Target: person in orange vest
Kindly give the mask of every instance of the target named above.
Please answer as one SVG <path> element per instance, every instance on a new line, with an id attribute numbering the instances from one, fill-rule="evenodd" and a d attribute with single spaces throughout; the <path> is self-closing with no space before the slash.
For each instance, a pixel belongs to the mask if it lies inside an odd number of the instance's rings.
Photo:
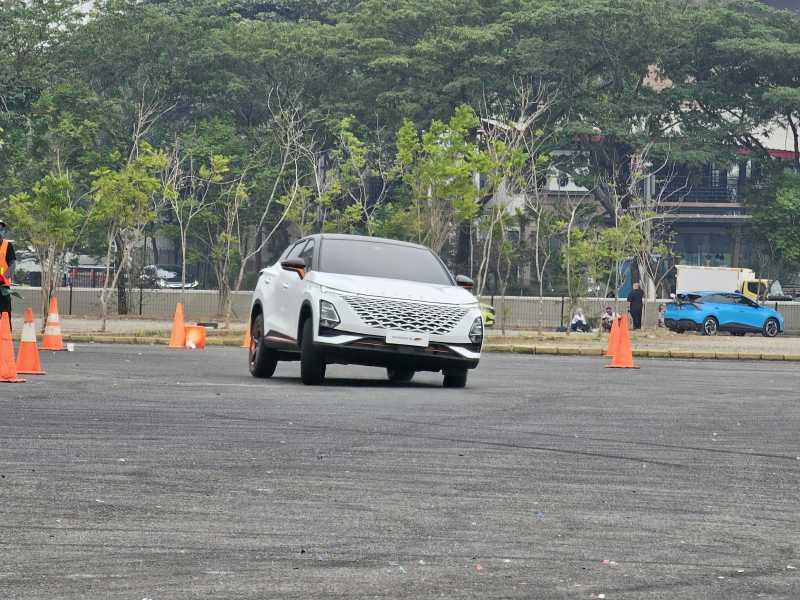
<path id="1" fill-rule="evenodd" d="M 14 248 L 10 241 L 6 239 L 7 235 L 6 223 L 0 220 L 0 316 L 3 312 L 8 313 L 10 324 L 11 312 L 11 288 L 12 280 L 16 259 Z"/>

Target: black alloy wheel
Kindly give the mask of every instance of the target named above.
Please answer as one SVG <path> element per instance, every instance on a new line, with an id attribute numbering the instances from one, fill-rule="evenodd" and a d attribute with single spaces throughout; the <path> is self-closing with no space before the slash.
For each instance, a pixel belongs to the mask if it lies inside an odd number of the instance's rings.
<path id="1" fill-rule="evenodd" d="M 703 321 L 702 330 L 703 334 L 707 336 L 715 336 L 718 331 L 718 324 L 717 320 L 713 317 L 708 317 Z"/>
<path id="2" fill-rule="evenodd" d="M 462 370 L 446 371 L 444 374 L 443 387 L 448 388 L 463 388 L 466 386 L 467 378 L 467 370 Z"/>
<path id="3" fill-rule="evenodd" d="M 387 375 L 390 382 L 395 383 L 407 383 L 411 382 L 416 372 L 412 369 L 395 368 L 389 367 L 387 370 Z"/>
<path id="4" fill-rule="evenodd" d="M 769 318 L 765 323 L 763 329 L 763 333 L 764 337 L 772 338 L 777 336 L 780 331 L 779 322 L 774 318 Z"/>
<path id="5" fill-rule="evenodd" d="M 249 369 L 252 376 L 258 378 L 270 378 L 275 372 L 278 360 L 276 353 L 265 346 L 264 339 L 264 320 L 262 314 L 258 314 L 253 321 L 251 325 L 251 336 L 249 350 Z"/>
<path id="6" fill-rule="evenodd" d="M 319 385 L 323 383 L 326 371 L 326 365 L 323 354 L 314 347 L 313 317 L 308 317 L 303 324 L 301 347 L 301 380 L 306 385 Z"/>

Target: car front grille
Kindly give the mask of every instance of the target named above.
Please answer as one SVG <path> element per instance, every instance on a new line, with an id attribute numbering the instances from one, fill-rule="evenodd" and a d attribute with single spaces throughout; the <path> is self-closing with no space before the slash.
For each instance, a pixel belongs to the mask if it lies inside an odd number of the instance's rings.
<path id="1" fill-rule="evenodd" d="M 456 305 L 436 304 L 395 300 L 365 296 L 344 296 L 345 300 L 365 324 L 375 328 L 400 331 L 419 332 L 437 335 L 443 335 L 452 331 L 459 322 L 468 312 L 468 308 Z"/>

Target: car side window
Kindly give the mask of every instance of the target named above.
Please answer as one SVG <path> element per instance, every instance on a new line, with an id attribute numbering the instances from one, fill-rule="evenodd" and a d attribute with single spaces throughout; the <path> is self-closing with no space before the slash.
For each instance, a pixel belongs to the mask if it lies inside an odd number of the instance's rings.
<path id="1" fill-rule="evenodd" d="M 313 240 L 309 240 L 299 257 L 305 261 L 305 269 L 308 271 L 313 270 L 314 266 L 313 263 L 314 247 L 315 245 Z"/>
<path id="2" fill-rule="evenodd" d="M 735 304 L 740 305 L 751 307 L 757 307 L 758 305 L 750 299 L 743 296 L 735 296 Z"/>
<path id="3" fill-rule="evenodd" d="M 304 248 L 307 243 L 307 240 L 302 240 L 295 244 L 289 252 L 284 260 L 287 260 L 297 258 L 301 258 L 301 254 Z"/>

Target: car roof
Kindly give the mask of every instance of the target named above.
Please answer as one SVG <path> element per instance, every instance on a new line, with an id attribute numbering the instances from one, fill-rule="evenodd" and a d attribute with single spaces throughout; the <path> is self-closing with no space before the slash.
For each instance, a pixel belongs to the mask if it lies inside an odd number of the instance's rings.
<path id="1" fill-rule="evenodd" d="M 399 245 L 423 249 L 429 249 L 425 246 L 420 244 L 387 238 L 367 236 L 346 234 L 341 234 L 325 233 L 323 234 L 314 234 L 302 239 L 338 240 L 365 241 L 390 244 Z"/>
<path id="2" fill-rule="evenodd" d="M 679 295 L 695 295 L 703 297 L 703 296 L 724 294 L 725 295 L 733 295 L 742 296 L 741 292 L 717 291 L 694 291 L 690 292 L 684 292 Z"/>

